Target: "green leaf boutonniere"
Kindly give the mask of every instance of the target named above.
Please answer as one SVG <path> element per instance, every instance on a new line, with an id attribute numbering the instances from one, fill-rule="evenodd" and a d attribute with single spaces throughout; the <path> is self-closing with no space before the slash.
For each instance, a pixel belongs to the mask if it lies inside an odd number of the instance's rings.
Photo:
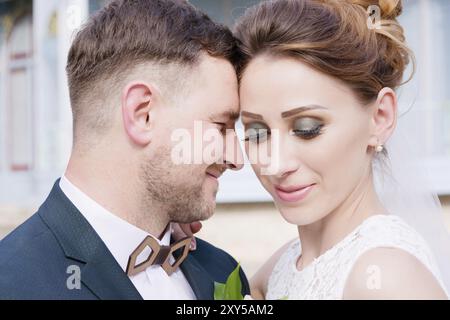
<path id="1" fill-rule="evenodd" d="M 240 264 L 238 264 L 234 271 L 230 274 L 225 284 L 216 282 L 215 283 L 214 300 L 244 300 L 242 293 L 242 285 L 240 277 Z"/>
<path id="2" fill-rule="evenodd" d="M 240 275 L 240 263 L 228 277 L 226 283 L 221 283 L 215 282 L 214 300 L 253 300 L 250 295 L 244 297 L 242 294 L 242 285 Z M 288 296 L 286 296 L 278 300 L 288 300 Z"/>

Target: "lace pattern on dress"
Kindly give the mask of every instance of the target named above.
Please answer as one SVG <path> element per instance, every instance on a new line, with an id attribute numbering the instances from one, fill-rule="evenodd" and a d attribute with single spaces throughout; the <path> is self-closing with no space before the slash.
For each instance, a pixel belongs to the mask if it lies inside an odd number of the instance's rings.
<path id="1" fill-rule="evenodd" d="M 369 250 L 382 247 L 394 248 L 403 250 L 414 256 L 426 266 L 444 288 L 438 268 L 431 252 L 425 241 L 416 231 L 396 215 L 376 215 L 370 217 L 338 243 L 300 271 L 296 267 L 296 263 L 301 253 L 301 245 L 299 239 L 292 243 L 282 255 L 276 264 L 269 278 L 266 299 L 270 300 L 279 299 L 293 299 L 306 300 L 310 299 L 321 300 L 331 300 L 342 299 L 346 281 L 354 265 L 360 256 Z"/>

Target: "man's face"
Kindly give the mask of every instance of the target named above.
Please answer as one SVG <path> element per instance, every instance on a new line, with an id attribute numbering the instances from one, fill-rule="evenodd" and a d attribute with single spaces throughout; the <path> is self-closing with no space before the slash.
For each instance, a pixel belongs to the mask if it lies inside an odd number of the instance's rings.
<path id="1" fill-rule="evenodd" d="M 151 156 L 144 160 L 141 168 L 147 196 L 167 206 L 170 220 L 183 223 L 207 219 L 212 216 L 215 209 L 215 200 L 219 185 L 218 178 L 228 168 L 239 170 L 243 163 L 243 158 L 234 128 L 239 112 L 238 84 L 235 71 L 231 64 L 225 60 L 205 56 L 188 77 L 186 88 L 178 96 L 173 106 L 163 106 L 154 112 L 155 123 L 152 131 Z"/>

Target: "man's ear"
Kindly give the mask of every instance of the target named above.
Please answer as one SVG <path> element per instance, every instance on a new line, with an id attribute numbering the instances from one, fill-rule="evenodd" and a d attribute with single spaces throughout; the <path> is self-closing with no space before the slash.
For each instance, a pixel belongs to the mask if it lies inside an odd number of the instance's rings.
<path id="1" fill-rule="evenodd" d="M 398 109 L 397 98 L 395 92 L 390 88 L 383 88 L 379 93 L 376 101 L 371 109 L 373 110 L 371 122 L 372 128 L 369 142 L 369 146 L 373 147 L 377 147 L 379 145 L 384 145 L 392 134 L 396 127 L 398 114 L 397 113 Z"/>
<path id="2" fill-rule="evenodd" d="M 157 94 L 157 90 L 149 84 L 142 82 L 132 82 L 125 87 L 122 93 L 121 102 L 123 122 L 125 131 L 132 142 L 140 146 L 147 146 L 151 141 L 151 111 L 155 104 Z"/>

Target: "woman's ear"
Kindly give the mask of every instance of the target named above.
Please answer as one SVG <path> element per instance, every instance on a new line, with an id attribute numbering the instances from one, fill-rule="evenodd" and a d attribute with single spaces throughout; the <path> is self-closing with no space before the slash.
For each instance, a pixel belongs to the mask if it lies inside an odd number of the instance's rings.
<path id="1" fill-rule="evenodd" d="M 147 146 L 151 141 L 151 112 L 156 100 L 156 90 L 149 84 L 142 82 L 132 82 L 125 87 L 122 93 L 121 102 L 122 106 L 121 106 L 124 128 L 127 135 L 132 142 L 140 146 Z"/>
<path id="2" fill-rule="evenodd" d="M 369 142 L 369 146 L 376 147 L 380 145 L 384 145 L 392 134 L 397 124 L 397 113 L 398 109 L 396 93 L 390 88 L 383 88 L 379 93 L 376 101 L 371 109 L 373 110 L 371 124 L 372 122 L 372 128 Z"/>

